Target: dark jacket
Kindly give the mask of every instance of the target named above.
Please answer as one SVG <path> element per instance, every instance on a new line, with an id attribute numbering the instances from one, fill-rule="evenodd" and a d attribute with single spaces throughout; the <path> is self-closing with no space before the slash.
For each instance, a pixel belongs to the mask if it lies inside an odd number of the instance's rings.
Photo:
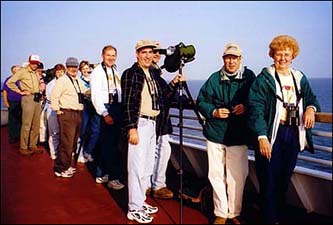
<path id="1" fill-rule="evenodd" d="M 278 129 L 279 123 L 274 123 L 274 121 L 280 121 L 277 119 L 278 105 L 276 104 L 282 104 L 277 98 L 278 93 L 274 76 L 275 67 L 272 66 L 264 68 L 251 87 L 249 95 L 249 110 L 248 108 L 249 116 L 248 125 L 255 134 L 256 138 L 261 135 L 266 135 L 273 146 L 275 140 L 274 131 Z M 315 95 L 314 94 L 306 77 L 301 71 L 292 70 L 293 73 L 302 96 L 301 100 L 299 104 L 300 108 L 299 117 L 303 119 L 303 113 L 308 106 L 315 106 L 318 112 L 320 111 L 320 107 Z M 299 137 L 301 149 L 300 150 L 306 149 L 313 153 L 313 144 L 312 140 L 311 129 L 306 129 L 301 125 L 299 128 Z M 302 137 L 302 132 L 305 135 Z"/>
<path id="2" fill-rule="evenodd" d="M 246 124 L 246 113 L 237 116 L 231 114 L 227 119 L 213 118 L 213 111 L 218 108 L 230 108 L 241 103 L 247 107 L 247 99 L 250 86 L 255 78 L 255 74 L 250 70 L 245 67 L 241 77 L 237 79 L 230 80 L 222 79 L 221 70 L 216 72 L 211 75 L 201 88 L 197 100 L 198 111 L 206 118 L 206 122 L 203 128 L 203 134 L 208 140 L 213 142 L 228 145 L 238 145 L 247 144 L 249 136 Z"/>
<path id="3" fill-rule="evenodd" d="M 124 71 L 121 78 L 122 98 L 123 125 L 123 127 L 126 131 L 132 128 L 137 128 L 138 120 L 140 111 L 141 103 L 141 92 L 142 92 L 145 80 L 145 74 L 141 67 L 136 62 L 132 66 Z M 149 68 L 149 72 L 152 78 L 155 79 L 153 68 Z M 156 84 L 160 94 L 160 89 L 157 81 Z"/>

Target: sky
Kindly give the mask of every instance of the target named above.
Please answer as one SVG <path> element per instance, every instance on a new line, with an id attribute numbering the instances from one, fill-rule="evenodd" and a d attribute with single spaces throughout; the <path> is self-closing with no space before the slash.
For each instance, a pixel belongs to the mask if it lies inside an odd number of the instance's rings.
<path id="1" fill-rule="evenodd" d="M 141 39 L 159 40 L 164 48 L 182 43 L 194 46 L 196 51 L 195 60 L 184 65 L 183 72 L 188 80 L 205 80 L 214 72 L 222 68 L 222 52 L 225 45 L 231 42 L 239 44 L 243 52 L 243 63 L 257 74 L 265 67 L 273 63 L 272 59 L 268 55 L 268 45 L 274 37 L 281 34 L 291 35 L 297 39 L 300 46 L 300 54 L 293 62 L 292 67 L 301 70 L 310 78 L 321 77 L 332 77 L 332 1 L 326 1 L 268 1 L 264 2 L 248 1 L 225 1 L 221 2 L 215 1 L 135 1 L 119 2 L 103 1 L 99 2 L 81 1 L 70 2 L 58 1 L 51 2 L 35 1 L 1 1 L 1 81 L 10 74 L 10 67 L 15 64 L 22 64 L 27 61 L 30 54 L 39 54 L 47 70 L 58 63 L 65 63 L 67 57 L 76 57 L 79 61 L 87 60 L 91 63 L 101 63 L 101 51 L 104 46 L 110 44 L 116 47 L 118 51 L 117 65 L 120 73 L 130 66 L 136 61 L 134 46 Z M 167 81 L 175 75 L 163 70 Z M 159 64 L 163 65 L 164 56 Z"/>

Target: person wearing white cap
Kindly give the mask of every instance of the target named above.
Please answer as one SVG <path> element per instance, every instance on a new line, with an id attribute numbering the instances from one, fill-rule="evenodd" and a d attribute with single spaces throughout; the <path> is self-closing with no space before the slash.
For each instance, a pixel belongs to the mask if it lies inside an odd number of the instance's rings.
<path id="1" fill-rule="evenodd" d="M 160 112 L 159 99 L 160 89 L 154 75 L 152 67 L 153 49 L 157 46 L 153 41 L 147 40 L 141 40 L 135 45 L 137 62 L 123 72 L 121 79 L 123 115 L 123 126 L 127 133 L 128 139 L 128 161 L 127 165 L 128 171 L 128 208 L 127 219 L 134 220 L 140 223 L 150 223 L 153 219 L 152 214 L 157 212 L 158 208 L 149 205 L 146 201 L 146 191 L 149 185 L 151 176 L 153 172 L 154 160 L 154 156 L 156 145 L 156 119 Z"/>
<path id="2" fill-rule="evenodd" d="M 41 63 L 40 57 L 37 55 L 29 55 L 29 65 L 17 71 L 7 82 L 8 87 L 14 91 L 22 95 L 21 106 L 22 104 L 22 122 L 20 138 L 20 148 L 19 152 L 23 155 L 30 155 L 34 153 L 40 154 L 44 151 L 37 146 L 39 134 L 40 124 L 40 117 L 41 107 L 40 103 L 41 97 L 41 92 L 39 82 L 39 76 L 36 72 L 39 63 Z M 20 80 L 20 87 L 15 83 Z"/>
<path id="3" fill-rule="evenodd" d="M 203 133 L 207 141 L 208 166 L 209 168 L 208 177 L 213 189 L 214 213 L 216 217 L 213 224 L 225 224 L 229 219 L 234 224 L 242 223 L 241 215 L 243 192 L 248 172 L 248 162 L 247 153 L 248 135 L 246 123 L 246 114 L 247 98 L 250 87 L 255 78 L 255 73 L 242 65 L 242 52 L 240 47 L 234 43 L 230 43 L 225 46 L 222 57 L 224 65 L 221 69 L 211 75 L 201 88 L 197 100 L 198 111 L 206 118 L 206 122 L 203 128 Z"/>

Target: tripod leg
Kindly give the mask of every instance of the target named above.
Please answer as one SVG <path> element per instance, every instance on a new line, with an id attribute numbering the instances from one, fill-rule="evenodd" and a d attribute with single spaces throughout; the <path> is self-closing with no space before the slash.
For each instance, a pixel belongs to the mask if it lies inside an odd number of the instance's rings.
<path id="1" fill-rule="evenodd" d="M 204 120 L 201 117 L 197 109 L 196 105 L 190 92 L 188 86 L 186 82 L 184 82 L 184 87 L 187 95 L 188 95 L 190 102 L 191 105 L 193 105 L 193 109 L 195 113 L 200 124 L 202 125 L 204 124 Z"/>

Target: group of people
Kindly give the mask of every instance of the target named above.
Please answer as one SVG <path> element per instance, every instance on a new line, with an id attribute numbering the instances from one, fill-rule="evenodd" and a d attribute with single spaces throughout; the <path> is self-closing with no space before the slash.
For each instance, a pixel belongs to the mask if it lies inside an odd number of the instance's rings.
<path id="1" fill-rule="evenodd" d="M 117 49 L 109 44 L 102 49 L 102 61 L 90 73 L 89 62 L 84 60 L 79 64 L 77 58 L 69 57 L 66 61 L 66 67 L 58 63 L 54 68 L 55 79 L 46 84 L 47 111 L 50 154 L 54 161 L 54 174 L 58 177 L 68 178 L 73 176 L 77 170 L 72 165 L 73 153 L 78 154 L 83 146 L 83 156 L 89 161 L 96 161 L 96 183 L 108 183 L 108 187 L 118 190 L 123 189 L 127 176 L 128 196 L 128 207 L 127 218 L 141 223 L 149 223 L 153 221 L 153 214 L 158 212 L 158 207 L 146 203 L 147 194 L 162 198 L 173 198 L 173 192 L 166 186 L 166 172 L 171 152 L 168 135 L 173 132 L 169 114 L 170 102 L 179 82 L 185 81 L 184 75 L 178 73 L 169 83 L 162 77 L 162 71 L 158 65 L 161 56 L 158 50 L 162 47 L 158 41 L 141 40 L 135 45 L 136 62 L 120 75 L 116 67 Z M 214 212 L 215 216 L 214 224 L 224 224 L 228 222 L 235 224 L 245 223 L 241 216 L 243 192 L 248 172 L 248 147 L 255 149 L 256 172 L 260 188 L 260 203 L 264 220 L 270 224 L 276 224 L 280 222 L 284 199 L 299 152 L 305 149 L 312 151 L 311 129 L 315 122 L 315 112 L 320 111 L 320 107 L 304 73 L 291 67 L 292 60 L 296 58 L 299 52 L 299 47 L 295 38 L 287 35 L 279 35 L 272 40 L 269 46 L 269 55 L 273 60 L 273 64 L 266 67 L 256 76 L 253 71 L 243 65 L 241 47 L 234 43 L 226 44 L 222 54 L 223 67 L 211 75 L 200 89 L 196 102 L 198 110 L 204 118 L 203 133 L 207 141 L 207 149 L 209 170 L 208 177 L 213 189 Z M 22 126 L 20 132 L 20 154 L 29 155 L 42 152 L 37 146 L 39 131 L 39 116 L 41 111 L 40 96 L 43 90 L 36 70 L 41 61 L 37 55 L 30 55 L 28 67 L 22 68 L 12 67 L 13 76 L 6 81 L 6 91 L 11 91 L 14 96 L 4 104 L 14 113 L 19 115 L 17 108 L 22 105 Z M 10 127 L 10 140 L 18 139 L 17 128 Z M 90 139 L 86 144 L 86 136 L 89 128 Z M 77 75 L 81 71 L 81 80 Z"/>

